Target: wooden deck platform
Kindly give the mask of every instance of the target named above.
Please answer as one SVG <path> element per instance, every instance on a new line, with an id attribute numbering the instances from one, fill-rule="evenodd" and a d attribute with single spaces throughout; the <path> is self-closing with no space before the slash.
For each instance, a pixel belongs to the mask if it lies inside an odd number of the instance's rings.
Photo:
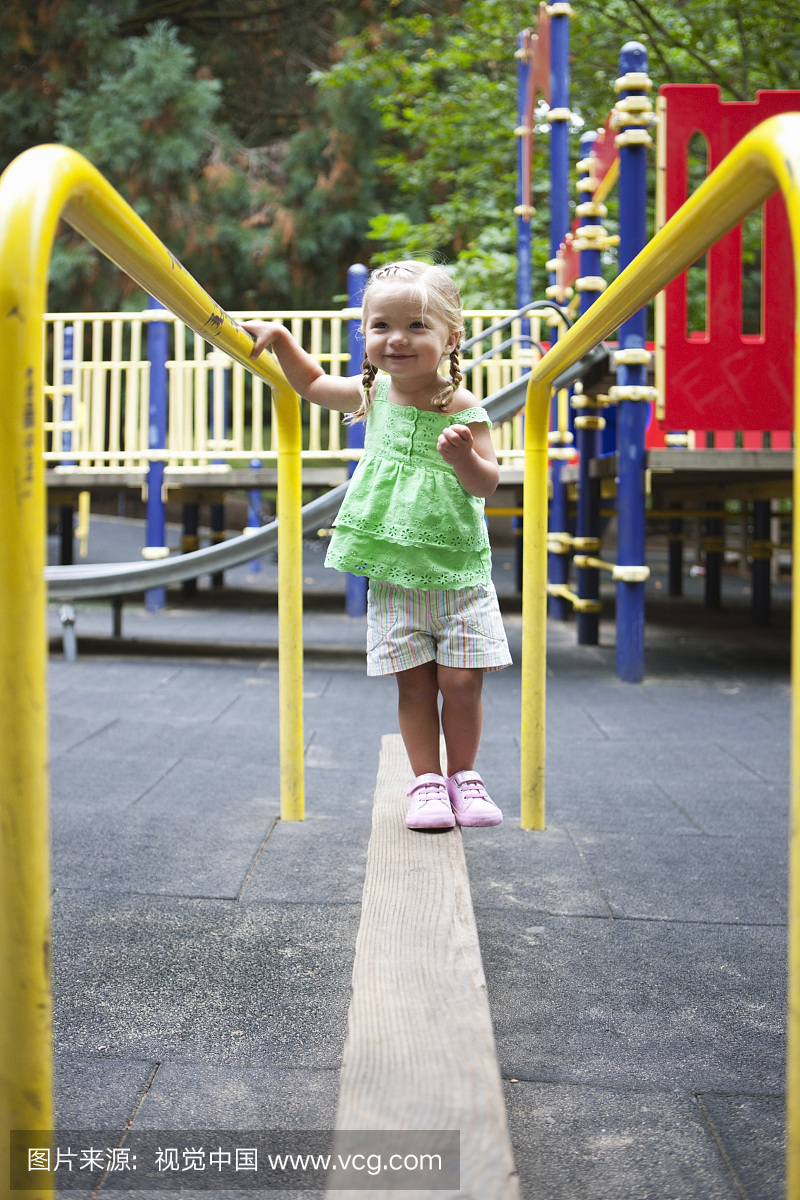
<path id="1" fill-rule="evenodd" d="M 648 473 L 648 488 L 656 507 L 680 500 L 694 502 L 731 499 L 754 500 L 791 496 L 794 452 L 790 450 L 717 450 L 660 449 L 646 451 L 645 468 Z M 592 478 L 613 479 L 618 475 L 618 455 L 613 454 L 592 460 L 588 470 Z M 561 478 L 570 484 L 578 481 L 578 466 L 564 467 Z"/>

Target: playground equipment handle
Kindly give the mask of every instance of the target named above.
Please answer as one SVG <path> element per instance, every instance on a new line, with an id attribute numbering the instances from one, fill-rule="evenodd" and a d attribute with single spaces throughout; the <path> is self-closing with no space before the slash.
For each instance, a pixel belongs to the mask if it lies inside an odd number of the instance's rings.
<path id="1" fill-rule="evenodd" d="M 797 281 L 800 277 L 800 114 L 772 116 L 745 136 L 654 238 L 536 366 L 529 379 L 525 428 L 525 463 L 521 775 L 522 779 L 522 827 L 528 829 L 544 828 L 546 593 L 547 449 L 548 414 L 552 381 L 613 331 L 780 187 L 786 202 Z M 792 704 L 791 829 L 789 895 L 789 1036 L 787 1056 L 787 1197 L 800 1199 L 800 836 L 797 831 L 800 820 L 800 608 L 794 595 L 792 609 Z M 800 338 L 795 317 L 795 430 L 800 429 Z M 793 555 L 800 562 L 800 522 L 795 521 Z M 800 513 L 800 480 L 795 469 L 793 508 Z"/>
<path id="2" fill-rule="evenodd" d="M 46 766 L 45 639 L 45 511 L 41 411 L 44 314 L 49 261 L 58 220 L 64 219 L 198 334 L 267 381 L 273 390 L 279 430 L 278 482 L 281 811 L 284 819 L 303 818 L 301 481 L 300 466 L 301 430 L 299 402 L 274 359 L 263 354 L 255 364 L 249 357 L 253 342 L 196 282 L 89 161 L 66 147 L 39 146 L 17 157 L 0 179 L 0 359 L 3 383 L 0 411 L 0 527 L 3 539 L 0 573 L 0 858 L 0 1119 L 0 1176 L 7 1180 L 8 1129 L 52 1129 L 51 1098 L 49 945 L 49 849 Z"/>

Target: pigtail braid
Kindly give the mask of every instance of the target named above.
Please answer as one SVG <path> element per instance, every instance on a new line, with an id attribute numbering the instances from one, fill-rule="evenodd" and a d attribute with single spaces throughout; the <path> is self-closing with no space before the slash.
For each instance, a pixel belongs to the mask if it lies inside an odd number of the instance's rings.
<path id="1" fill-rule="evenodd" d="M 450 354 L 450 376 L 453 392 L 457 391 L 462 381 L 463 376 L 460 371 L 460 363 L 458 342 Z"/>
<path id="2" fill-rule="evenodd" d="M 358 409 L 344 418 L 346 424 L 350 424 L 365 421 L 372 406 L 372 400 L 371 389 L 377 374 L 377 368 L 373 365 L 365 354 L 362 366 L 362 402 Z"/>
<path id="3" fill-rule="evenodd" d="M 445 411 L 449 408 L 454 396 L 460 385 L 463 377 L 459 368 L 459 361 L 458 344 L 449 354 L 450 367 L 449 378 L 446 386 L 432 399 L 433 406 L 441 411 Z"/>

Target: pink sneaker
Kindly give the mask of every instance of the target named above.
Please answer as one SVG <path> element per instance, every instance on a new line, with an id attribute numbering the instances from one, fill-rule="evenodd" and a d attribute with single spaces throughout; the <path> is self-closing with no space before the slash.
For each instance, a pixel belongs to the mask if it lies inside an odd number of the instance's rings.
<path id="1" fill-rule="evenodd" d="M 406 824 L 409 829 L 420 830 L 453 828 L 456 822 L 449 802 L 447 786 L 443 777 L 434 773 L 427 773 L 415 778 L 409 786 L 406 795 L 412 798 L 406 819 Z"/>
<path id="2" fill-rule="evenodd" d="M 481 776 L 473 770 L 458 771 L 447 779 L 447 790 L 457 822 L 460 826 L 483 827 L 499 825 L 503 819 L 501 811 L 488 795 Z"/>

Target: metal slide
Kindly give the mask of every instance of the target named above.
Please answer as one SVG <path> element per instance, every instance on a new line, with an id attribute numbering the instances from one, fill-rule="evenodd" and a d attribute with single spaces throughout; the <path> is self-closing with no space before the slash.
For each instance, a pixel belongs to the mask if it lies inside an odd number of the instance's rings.
<path id="1" fill-rule="evenodd" d="M 223 543 L 158 561 L 45 567 L 45 578 L 50 601 L 114 597 L 180 582 L 240 565 L 277 548 L 279 520 L 275 519 L 255 532 L 229 539 Z M 345 482 L 301 508 L 303 535 L 311 535 L 330 522 L 340 507 L 348 486 Z M 512 418 L 525 404 L 528 377 L 523 377 L 497 392 L 482 404 L 494 423 L 499 425 Z"/>

